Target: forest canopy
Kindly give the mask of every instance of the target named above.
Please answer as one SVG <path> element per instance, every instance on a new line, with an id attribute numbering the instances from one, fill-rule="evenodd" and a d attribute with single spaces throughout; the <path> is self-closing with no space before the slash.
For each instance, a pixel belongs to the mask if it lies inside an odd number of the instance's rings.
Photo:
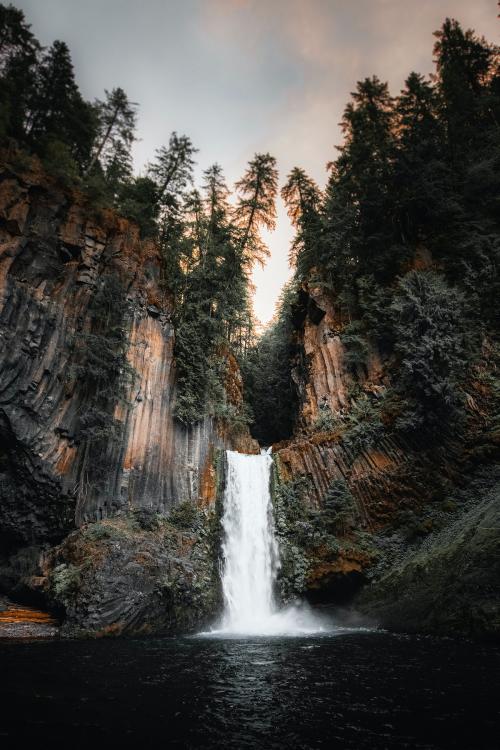
<path id="1" fill-rule="evenodd" d="M 330 175 L 324 192 L 299 166 L 291 171 L 281 193 L 296 232 L 289 257 L 295 276 L 281 301 L 274 324 L 248 356 L 245 368 L 251 405 L 260 418 L 254 428 L 261 439 L 279 440 L 291 435 L 289 405 L 294 393 L 293 380 L 306 380 L 304 359 L 297 345 L 297 332 L 290 323 L 301 292 L 314 287 L 334 303 L 341 338 L 354 379 L 363 382 L 368 351 L 377 351 L 391 366 L 391 384 L 386 397 L 386 413 L 398 414 L 394 425 L 408 437 L 438 440 L 456 429 L 463 414 L 464 384 L 486 335 L 496 340 L 499 322 L 500 204 L 500 49 L 448 18 L 434 35 L 434 74 L 428 78 L 411 71 L 398 95 L 392 95 L 387 84 L 375 76 L 359 81 L 343 113 L 341 125 L 344 140 L 328 167 Z M 345 423 L 344 415 L 323 414 L 319 425 Z M 282 394 L 278 400 L 275 391 L 277 382 Z"/>
<path id="2" fill-rule="evenodd" d="M 229 353 L 240 355 L 249 347 L 254 335 L 250 279 L 253 264 L 264 262 L 269 253 L 261 238 L 261 228 L 273 229 L 278 178 L 275 158 L 266 153 L 255 154 L 236 186 L 233 202 L 220 165 L 215 164 L 204 171 L 201 188 L 194 185 L 194 169 L 197 150 L 188 136 L 173 132 L 140 175 L 133 175 L 132 147 L 137 137 L 136 129 L 138 108 L 121 87 L 105 90 L 103 98 L 87 102 L 79 91 L 68 46 L 59 39 L 45 50 L 32 33 L 21 10 L 0 4 L 0 135 L 3 141 L 38 156 L 48 172 L 68 186 L 82 190 L 95 208 L 111 208 L 138 224 L 143 238 L 152 238 L 162 249 L 164 280 L 174 298 L 174 321 L 176 332 L 177 398 L 176 415 L 186 425 L 212 415 L 238 422 L 245 419 L 244 410 L 227 403 L 224 390 L 225 374 Z"/>

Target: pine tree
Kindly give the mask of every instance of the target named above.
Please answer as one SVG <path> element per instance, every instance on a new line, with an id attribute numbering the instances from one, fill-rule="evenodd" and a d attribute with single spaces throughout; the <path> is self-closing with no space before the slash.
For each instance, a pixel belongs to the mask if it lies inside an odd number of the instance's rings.
<path id="1" fill-rule="evenodd" d="M 447 129 L 448 143 L 452 162 L 458 171 L 465 152 L 476 147 L 483 137 L 485 120 L 490 120 L 485 94 L 488 78 L 498 52 L 482 38 L 478 38 L 471 29 L 464 32 L 457 20 L 447 18 L 439 32 L 435 32 L 436 41 L 434 51 L 437 73 L 437 84 L 442 100 L 443 114 Z"/>
<path id="2" fill-rule="evenodd" d="M 120 192 L 118 209 L 122 215 L 134 221 L 139 225 L 142 237 L 156 237 L 157 233 L 158 206 L 157 203 L 157 188 L 155 182 L 148 177 L 141 176 L 127 180 L 121 187 Z"/>
<path id="3" fill-rule="evenodd" d="M 95 139 L 92 157 L 86 170 L 86 175 L 90 173 L 100 160 L 104 173 L 112 171 L 117 163 L 124 158 L 127 173 L 130 172 L 131 156 L 131 148 L 135 139 L 136 115 L 137 105 L 129 100 L 124 90 L 118 87 L 111 91 L 105 90 L 105 101 L 96 100 L 95 107 L 98 120 L 98 132 Z"/>
<path id="4" fill-rule="evenodd" d="M 11 6 L 0 5 L 0 135 L 5 134 L 22 141 L 25 136 L 26 118 L 30 99 L 35 91 L 36 77 L 36 67 L 40 46 L 30 30 L 30 26 L 26 24 L 23 12 Z"/>
<path id="5" fill-rule="evenodd" d="M 81 96 L 75 81 L 73 67 L 69 50 L 64 42 L 56 41 L 45 54 L 38 68 L 37 75 L 37 86 L 30 103 L 30 111 L 28 116 L 27 133 L 31 144 L 42 147 L 51 141 L 59 141 L 67 146 L 72 156 L 81 167 L 87 163 L 90 156 L 90 152 L 95 135 L 95 119 L 93 109 Z"/>
<path id="6" fill-rule="evenodd" d="M 434 87 L 417 73 L 411 73 L 395 105 L 395 122 L 397 137 L 397 151 L 394 170 L 395 222 L 399 229 L 401 242 L 415 246 L 421 242 L 431 250 L 450 241 L 450 225 L 458 216 L 460 209 L 453 192 L 453 181 L 446 157 L 445 131 L 439 116 L 439 97 Z"/>
<path id="7" fill-rule="evenodd" d="M 172 196 L 182 195 L 192 183 L 192 175 L 194 164 L 194 156 L 197 152 L 188 136 L 179 136 L 174 131 L 170 137 L 168 148 L 163 146 L 156 151 L 156 158 L 149 168 L 150 175 L 158 184 L 158 199 L 161 206 L 169 206 L 172 201 Z"/>
<path id="8" fill-rule="evenodd" d="M 287 182 L 281 191 L 282 198 L 285 203 L 292 224 L 297 231 L 290 252 L 290 262 L 297 270 L 298 277 L 303 278 L 318 261 L 318 249 L 321 233 L 320 211 L 322 196 L 317 185 L 302 169 L 295 167 L 288 176 Z"/>
<path id="9" fill-rule="evenodd" d="M 237 182 L 235 187 L 239 194 L 237 203 L 234 213 L 234 218 L 240 234 L 239 246 L 246 268 L 250 269 L 255 262 L 262 264 L 269 253 L 260 236 L 260 228 L 271 230 L 275 229 L 276 212 L 275 203 L 278 175 L 275 158 L 267 154 L 258 154 L 251 160 L 243 177 Z"/>
<path id="10" fill-rule="evenodd" d="M 30 30 L 30 25 L 26 24 L 24 13 L 20 10 L 11 5 L 7 6 L 0 3 L 0 74 L 4 74 L 7 67 L 12 58 L 27 54 L 34 55 L 39 51 L 40 46 Z"/>

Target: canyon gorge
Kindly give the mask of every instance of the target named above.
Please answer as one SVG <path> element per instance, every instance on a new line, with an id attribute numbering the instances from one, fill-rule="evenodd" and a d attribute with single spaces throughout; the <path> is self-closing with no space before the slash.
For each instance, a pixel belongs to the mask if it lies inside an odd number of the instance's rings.
<path id="1" fill-rule="evenodd" d="M 95 210 L 82 194 L 46 174 L 35 158 L 26 166 L 17 151 L 3 151 L 0 180 L 1 280 L 0 465 L 0 586 L 11 598 L 51 610 L 62 620 L 62 634 L 87 636 L 183 632 L 201 628 L 221 613 L 222 597 L 219 569 L 222 542 L 221 507 L 226 468 L 225 449 L 256 454 L 261 449 L 246 427 L 212 416 L 187 426 L 175 417 L 176 367 L 174 352 L 173 300 L 155 241 L 141 239 L 136 225 L 110 210 Z M 409 632 L 495 636 L 500 628 L 498 534 L 499 514 L 497 465 L 500 431 L 496 418 L 496 395 L 486 381 L 498 363 L 493 343 L 485 337 L 478 371 L 467 383 L 468 427 L 436 448 L 380 433 L 374 443 L 360 449 L 342 439 L 346 421 L 359 404 L 380 400 L 391 383 L 393 362 L 372 344 L 365 352 L 363 366 L 349 367 L 342 335 L 345 322 L 339 317 L 334 300 L 311 283 L 303 283 L 293 309 L 296 352 L 292 375 L 298 405 L 293 433 L 273 445 L 272 493 L 282 560 L 277 584 L 284 603 L 298 598 L 351 613 L 383 627 Z M 85 415 L 97 406 L 82 348 L 95 346 L 99 358 L 102 332 L 95 327 L 97 302 L 122 316 L 113 323 L 124 331 L 124 354 L 131 373 L 120 396 L 115 384 L 111 433 L 85 433 Z M 225 400 L 237 411 L 243 408 L 244 384 L 236 359 L 226 352 Z M 325 501 L 333 482 L 348 497 L 334 521 L 325 513 Z M 433 258 L 423 249 L 411 260 L 414 268 L 432 267 Z M 341 415 L 338 425 L 318 421 L 324 413 Z M 388 424 L 395 418 L 389 403 L 381 419 Z M 95 301 L 103 287 L 109 296 Z"/>

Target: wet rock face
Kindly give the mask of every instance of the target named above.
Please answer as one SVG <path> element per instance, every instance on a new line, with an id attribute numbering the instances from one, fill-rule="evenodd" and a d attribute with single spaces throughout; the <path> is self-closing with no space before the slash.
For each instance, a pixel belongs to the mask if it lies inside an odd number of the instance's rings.
<path id="1" fill-rule="evenodd" d="M 209 469 L 215 448 L 231 442 L 228 436 L 220 436 L 210 418 L 188 429 L 173 418 L 175 394 L 174 330 L 171 321 L 171 301 L 160 278 L 160 253 L 153 243 L 140 240 L 137 228 L 108 211 L 95 212 L 80 194 L 65 192 L 36 170 L 18 175 L 5 165 L 0 170 L 0 534 L 6 545 L 16 546 L 37 542 L 55 542 L 76 525 L 107 517 L 126 507 L 148 507 L 165 512 L 183 500 L 202 501 L 213 494 Z M 134 372 L 133 385 L 115 407 L 113 439 L 106 440 L 98 458 L 102 468 L 98 475 L 95 458 L 89 461 L 84 440 L 79 437 L 79 427 L 89 405 L 88 378 L 74 375 L 78 337 L 92 333 L 92 306 L 100 281 L 106 276 L 117 280 L 125 294 L 123 324 L 127 342 L 127 359 Z"/>

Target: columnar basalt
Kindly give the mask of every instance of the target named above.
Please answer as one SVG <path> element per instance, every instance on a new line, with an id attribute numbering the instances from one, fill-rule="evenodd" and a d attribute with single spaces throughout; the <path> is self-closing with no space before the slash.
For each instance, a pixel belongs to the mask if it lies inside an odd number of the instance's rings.
<path id="1" fill-rule="evenodd" d="M 483 508 L 485 518 L 495 516 L 495 461 L 498 457 L 494 394 L 472 377 L 467 384 L 467 424 L 459 434 L 450 436 L 440 444 L 428 445 L 392 429 L 394 404 L 383 400 L 390 388 L 394 362 L 382 358 L 367 338 L 364 363 L 350 366 L 342 338 L 345 325 L 333 298 L 303 284 L 295 313 L 296 340 L 302 352 L 292 373 L 301 401 L 294 436 L 274 446 L 276 468 L 275 491 L 285 553 L 281 587 L 286 596 L 305 593 L 312 600 L 345 605 L 348 601 L 375 620 L 395 629 L 491 635 L 498 631 L 497 585 L 491 582 L 497 573 L 482 574 L 483 567 L 491 569 L 496 547 L 489 532 L 482 535 L 475 506 Z M 498 364 L 491 345 L 485 343 L 479 369 L 494 374 Z M 447 560 L 464 569 L 466 595 L 454 576 L 446 573 Z M 478 560 L 476 573 L 466 562 L 469 534 L 471 558 Z M 360 403 L 367 407 L 358 424 L 356 415 Z M 286 517 L 286 503 L 296 509 Z"/>
<path id="2" fill-rule="evenodd" d="M 3 162 L 0 175 L 0 537 L 5 558 L 28 546 L 41 549 L 59 542 L 74 528 L 143 508 L 152 513 L 165 515 L 185 501 L 201 505 L 214 504 L 216 480 L 213 464 L 216 449 L 238 445 L 255 451 L 255 444 L 243 434 L 233 435 L 230 429 L 208 417 L 189 427 L 175 419 L 175 335 L 172 319 L 172 301 L 163 272 L 159 248 L 151 241 L 141 241 L 137 227 L 110 211 L 94 209 L 80 193 L 62 188 L 39 169 L 35 160 L 29 170 L 20 171 Z M 100 440 L 100 456 L 93 456 L 79 429 L 89 407 L 91 372 L 83 373 L 78 341 L 92 338 L 92 306 L 101 280 L 111 277 L 123 292 L 123 327 L 127 360 L 132 374 L 123 397 L 118 399 L 108 416 L 113 428 L 108 439 Z M 234 365 L 228 368 L 230 398 L 241 399 L 241 377 Z M 26 577 L 43 591 L 43 570 Z M 6 563 L 2 580 L 12 582 L 12 569 Z"/>

